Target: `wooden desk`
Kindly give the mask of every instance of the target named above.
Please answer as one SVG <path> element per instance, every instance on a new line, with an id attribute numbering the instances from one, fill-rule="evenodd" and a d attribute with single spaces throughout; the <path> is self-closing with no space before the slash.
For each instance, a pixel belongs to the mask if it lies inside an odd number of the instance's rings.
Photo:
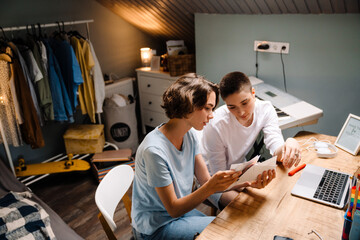
<path id="1" fill-rule="evenodd" d="M 291 195 L 291 191 L 301 174 L 301 171 L 291 177 L 287 175 L 288 170 L 279 165 L 277 168 L 277 176 L 265 189 L 249 189 L 242 192 L 221 212 L 217 216 L 213 222 L 205 229 L 197 239 L 198 240 L 204 239 L 208 240 L 214 239 L 218 240 L 225 239 L 251 239 L 272 240 L 275 235 L 285 236 L 295 239 L 320 239 L 314 234 L 307 234 L 313 230 L 319 233 L 323 239 L 341 239 L 345 211 L 307 200 L 297 197 Z M 355 172 L 360 165 L 360 156 L 353 156 L 339 148 L 337 157 L 332 159 L 321 159 L 317 157 L 315 152 L 309 152 L 303 148 L 302 153 L 302 162 L 324 167 L 345 172 L 351 174 Z M 297 140 L 304 140 L 314 137 L 320 140 L 330 140 L 333 144 L 337 138 L 334 137 L 306 132 L 299 132 L 296 137 Z"/>

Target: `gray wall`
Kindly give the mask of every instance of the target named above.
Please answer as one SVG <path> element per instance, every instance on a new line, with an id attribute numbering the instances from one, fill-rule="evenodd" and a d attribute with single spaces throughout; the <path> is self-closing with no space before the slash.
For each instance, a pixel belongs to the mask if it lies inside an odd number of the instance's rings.
<path id="1" fill-rule="evenodd" d="M 319 120 L 318 124 L 301 128 L 295 128 L 283 131 L 285 137 L 291 136 L 301 130 L 305 130 L 337 136 L 349 113 L 360 116 L 360 18 L 360 14 L 308 15 L 225 15 L 195 14 L 196 53 L 197 73 L 205 75 L 210 81 L 217 82 L 227 73 L 233 71 L 241 71 L 249 75 L 255 76 L 255 63 L 254 40 L 263 40 L 285 42 L 290 42 L 289 55 L 283 55 L 287 82 L 287 89 L 289 93 L 314 105 L 323 110 L 324 116 Z M 280 54 L 268 53 L 258 53 L 259 70 L 258 77 L 266 82 L 284 90 Z"/>
<path id="2" fill-rule="evenodd" d="M 24 0 L 10 1 L 0 0 L 0 27 L 22 26 L 27 24 L 42 23 L 52 23 L 58 21 L 69 21 L 93 19 L 95 21 L 89 24 L 90 37 L 101 66 L 103 73 L 114 73 L 120 77 L 135 76 L 135 69 L 141 67 L 140 58 L 140 48 L 146 46 L 161 51 L 162 42 L 152 38 L 126 22 L 94 0 Z M 43 161 L 64 150 L 64 144 L 62 136 L 68 125 L 51 122 L 42 128 L 46 147 L 34 150 L 27 145 L 15 148 L 10 146 L 13 159 L 15 160 L 20 156 L 24 156 L 27 163 Z M 86 25 L 65 26 L 66 31 L 72 30 L 77 30 L 86 37 Z M 5 32 L 8 37 L 15 36 L 13 37 L 21 36 L 27 31 L 15 32 Z M 6 155 L 2 144 L 0 146 L 0 158 L 6 159 Z M 45 31 L 49 34 L 58 28 L 46 28 Z"/>

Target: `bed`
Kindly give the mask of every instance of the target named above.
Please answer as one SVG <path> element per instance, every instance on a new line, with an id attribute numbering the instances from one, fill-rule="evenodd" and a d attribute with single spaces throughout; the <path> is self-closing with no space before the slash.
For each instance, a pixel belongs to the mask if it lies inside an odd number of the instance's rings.
<path id="1" fill-rule="evenodd" d="M 50 229 L 58 240 L 70 240 L 83 239 L 61 219 L 59 215 L 55 212 L 39 198 L 34 194 L 32 192 L 32 196 L 29 198 L 30 202 L 34 202 L 41 206 L 41 208 L 48 214 L 45 214 L 49 216 L 51 229 Z M 8 168 L 4 163 L 2 159 L 0 159 L 0 200 L 4 200 L 4 199 L 12 196 L 11 192 L 20 193 L 26 192 L 30 190 L 24 185 L 24 184 L 17 180 L 17 179 Z M 0 207 L 0 211 L 4 213 L 7 208 L 5 207 Z"/>

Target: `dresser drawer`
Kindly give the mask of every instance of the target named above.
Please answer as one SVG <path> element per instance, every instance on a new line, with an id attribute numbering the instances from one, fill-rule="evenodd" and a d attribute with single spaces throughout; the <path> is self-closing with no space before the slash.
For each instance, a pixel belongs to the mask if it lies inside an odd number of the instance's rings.
<path id="1" fill-rule="evenodd" d="M 138 91 L 140 99 L 141 118 L 142 132 L 144 135 L 148 132 L 146 126 L 152 127 L 156 127 L 160 124 L 168 121 L 169 120 L 166 116 L 165 112 L 161 107 L 163 94 L 170 85 L 175 82 L 178 77 L 171 77 L 168 72 L 156 71 L 149 70 L 148 68 L 140 68 L 135 70 L 137 71 Z"/>
<path id="2" fill-rule="evenodd" d="M 161 108 L 162 100 L 162 96 L 145 93 L 143 93 L 140 97 L 140 106 L 144 109 L 145 109 L 162 113 L 164 112 L 162 106 Z"/>
<path id="3" fill-rule="evenodd" d="M 144 92 L 162 96 L 165 91 L 172 83 L 172 81 L 163 79 L 154 78 L 152 77 L 144 76 L 140 79 L 139 80 L 139 88 L 141 93 L 139 94 L 144 93 Z"/>
<path id="4" fill-rule="evenodd" d="M 164 112 L 162 113 L 154 112 L 146 110 L 144 110 L 142 111 L 144 124 L 145 125 L 152 127 L 156 127 L 160 124 L 168 121 L 169 120 L 166 116 Z"/>

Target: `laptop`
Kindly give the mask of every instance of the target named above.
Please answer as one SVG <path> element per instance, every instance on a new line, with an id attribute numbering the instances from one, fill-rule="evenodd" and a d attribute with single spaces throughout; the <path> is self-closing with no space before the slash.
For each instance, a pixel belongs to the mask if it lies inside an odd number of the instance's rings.
<path id="1" fill-rule="evenodd" d="M 350 175 L 346 173 L 341 172 L 313 165 L 307 164 L 295 186 L 294 187 L 291 192 L 292 195 L 300 197 L 320 203 L 332 206 L 338 208 L 343 209 L 347 203 L 350 185 Z"/>

